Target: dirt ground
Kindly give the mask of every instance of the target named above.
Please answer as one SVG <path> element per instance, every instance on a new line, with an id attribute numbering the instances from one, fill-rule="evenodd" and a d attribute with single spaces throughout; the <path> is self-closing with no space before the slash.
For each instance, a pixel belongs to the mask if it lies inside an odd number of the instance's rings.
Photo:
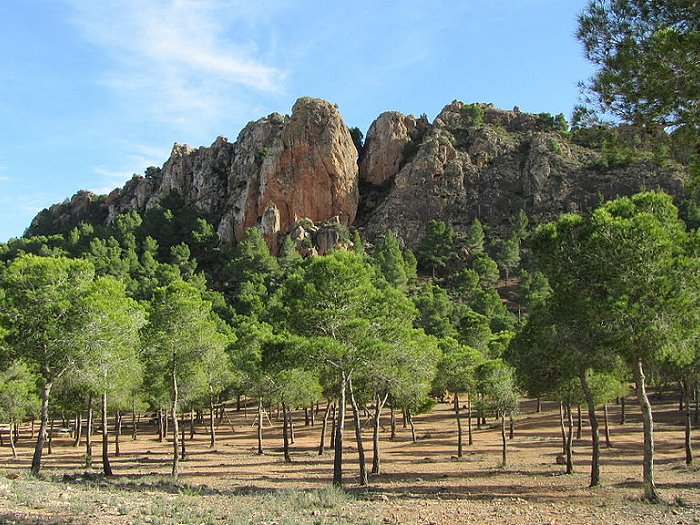
<path id="1" fill-rule="evenodd" d="M 515 423 L 515 435 L 508 443 L 509 465 L 500 468 L 500 428 L 491 421 L 479 431 L 474 426 L 474 445 L 465 445 L 464 458 L 456 459 L 456 424 L 449 403 L 439 403 L 430 413 L 415 417 L 418 441 L 412 443 L 410 429 L 403 429 L 399 419 L 397 439 L 390 441 L 388 430 L 381 432 L 382 474 L 371 476 L 369 489 L 358 488 L 357 457 L 350 418 L 346 427 L 345 484 L 356 497 L 346 505 L 356 506 L 371 522 L 445 525 L 474 523 L 497 524 L 700 524 L 700 469 L 685 466 L 681 414 L 674 398 L 654 398 L 656 454 L 655 470 L 656 482 L 665 504 L 653 505 L 641 501 L 641 415 L 633 398 L 628 398 L 626 425 L 619 425 L 620 406 L 610 406 L 612 448 L 603 448 L 601 464 L 602 487 L 588 489 L 590 445 L 585 416 L 582 439 L 574 440 L 576 474 L 566 476 L 555 458 L 561 451 L 558 408 L 554 403 L 544 403 L 544 411 L 536 414 L 534 401 L 524 401 Z M 289 489 L 310 490 L 327 488 L 332 477 L 332 450 L 318 457 L 320 415 L 315 426 L 304 426 L 303 412 L 295 413 L 296 439 L 292 447 L 292 463 L 284 463 L 281 450 L 281 422 L 264 427 L 266 454 L 258 456 L 253 410 L 247 414 L 230 409 L 218 428 L 218 444 L 211 450 L 205 425 L 197 425 L 194 439 L 187 441 L 188 459 L 181 463 L 181 481 L 217 495 L 252 495 Z M 138 439 L 132 442 L 127 420 L 121 442 L 121 456 L 111 457 L 116 479 L 126 480 L 170 473 L 171 443 L 159 442 L 152 426 L 143 425 Z M 44 457 L 44 471 L 55 476 L 84 474 L 84 447 L 72 448 L 70 435 L 54 437 L 52 454 Z M 29 469 L 33 445 L 24 427 L 17 460 L 12 458 L 7 442 L 0 450 L 0 474 L 6 486 L 15 475 Z M 29 509 L 9 499 L 4 502 L 0 491 L 0 523 L 28 523 L 56 512 L 49 503 Z M 139 519 L 112 518 L 92 513 L 91 523 L 139 523 Z M 368 425 L 364 433 L 369 468 L 371 464 L 371 432 Z M 99 470 L 99 437 L 94 436 L 95 472 Z M 258 521 L 252 516 L 239 523 L 297 523 Z M 143 500 L 134 494 L 134 506 Z"/>

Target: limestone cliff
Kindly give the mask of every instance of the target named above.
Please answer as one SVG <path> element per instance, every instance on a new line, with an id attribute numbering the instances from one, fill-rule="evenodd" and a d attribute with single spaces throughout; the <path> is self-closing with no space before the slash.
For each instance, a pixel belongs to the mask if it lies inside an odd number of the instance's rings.
<path id="1" fill-rule="evenodd" d="M 300 98 L 288 116 L 275 113 L 246 125 L 233 144 L 221 136 L 209 147 L 194 148 L 176 144 L 162 168 L 152 168 L 103 199 L 81 191 L 70 200 L 39 213 L 28 230 L 28 235 L 64 231 L 81 220 L 108 224 L 118 214 L 134 210 L 143 211 L 161 202 L 172 190 L 179 193 L 184 202 L 202 209 L 224 242 L 235 242 L 250 225 L 260 227 L 273 250 L 300 219 L 359 227 L 370 241 L 391 227 L 408 247 L 416 247 L 429 219 L 441 219 L 462 232 L 476 216 L 493 229 L 506 228 L 512 216 L 522 208 L 538 222 L 566 211 L 586 211 L 601 200 L 659 187 L 678 197 L 684 192 L 683 171 L 676 163 L 658 163 L 649 155 L 636 155 L 627 162 L 608 164 L 600 147 L 572 139 L 550 116 L 499 110 L 490 105 L 466 105 L 457 101 L 446 106 L 433 122 L 391 111 L 381 114 L 370 128 L 359 156 L 348 130 L 334 104 L 318 99 Z M 314 237 L 324 238 L 320 251 L 339 242 L 314 233 Z"/>
<path id="2" fill-rule="evenodd" d="M 245 229 L 252 226 L 260 227 L 274 250 L 277 245 L 279 232 L 286 233 L 299 217 L 319 221 L 335 218 L 346 227 L 353 223 L 358 203 L 358 179 L 357 152 L 345 123 L 334 105 L 319 99 L 301 98 L 295 104 L 289 117 L 275 113 L 247 125 L 233 144 L 221 136 L 211 146 L 194 149 L 188 146 L 175 144 L 170 157 L 161 168 L 148 170 L 145 177 L 135 177 L 122 188 L 113 191 L 104 202 L 108 224 L 116 215 L 133 210 L 145 210 L 159 203 L 172 191 L 178 191 L 185 203 L 199 207 L 215 226 L 222 240 L 230 242 L 241 238 Z M 65 221 L 64 214 L 73 212 L 64 205 L 56 205 L 47 211 L 54 221 Z"/>
<path id="3" fill-rule="evenodd" d="M 683 172 L 677 165 L 661 167 L 642 155 L 621 166 L 601 168 L 604 155 L 601 151 L 573 143 L 565 132 L 559 131 L 551 116 L 499 110 L 490 105 L 478 105 L 484 117 L 478 123 L 471 121 L 464 103 L 455 101 L 444 108 L 428 128 L 411 136 L 412 118 L 396 113 L 381 115 L 368 131 L 366 152 L 360 165 L 360 173 L 365 182 L 360 211 L 356 225 L 364 229 L 365 236 L 371 239 L 381 235 L 389 228 L 393 229 L 408 247 L 415 247 L 420 240 L 430 219 L 438 219 L 448 222 L 460 233 L 476 217 L 496 230 L 507 227 L 512 217 L 521 209 L 539 221 L 550 219 L 562 212 L 586 211 L 596 205 L 601 197 L 608 199 L 658 187 L 676 196 L 684 193 Z"/>

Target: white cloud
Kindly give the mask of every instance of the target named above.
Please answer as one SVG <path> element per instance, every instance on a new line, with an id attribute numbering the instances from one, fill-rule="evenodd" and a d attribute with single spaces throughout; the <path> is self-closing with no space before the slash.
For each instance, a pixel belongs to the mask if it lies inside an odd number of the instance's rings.
<path id="1" fill-rule="evenodd" d="M 100 80 L 137 108 L 152 118 L 186 126 L 194 120 L 211 119 L 232 107 L 236 108 L 249 93 L 278 94 L 284 86 L 285 72 L 268 64 L 260 45 L 267 43 L 254 40 L 264 37 L 264 31 L 254 37 L 250 27 L 256 25 L 256 9 L 239 10 L 236 2 L 222 2 L 214 0 L 165 0 L 144 2 L 140 0 L 123 1 L 111 0 L 65 0 L 73 9 L 72 20 L 86 38 L 104 51 L 106 68 Z"/>

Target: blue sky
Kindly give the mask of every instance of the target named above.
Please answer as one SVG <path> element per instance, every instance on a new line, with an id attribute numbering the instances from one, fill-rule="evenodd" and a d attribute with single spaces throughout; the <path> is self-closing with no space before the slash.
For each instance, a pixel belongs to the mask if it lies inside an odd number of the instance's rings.
<path id="1" fill-rule="evenodd" d="M 389 109 L 434 118 L 441 108 L 456 98 L 465 102 L 490 102 L 507 109 L 516 105 L 525 111 L 569 114 L 578 100 L 577 83 L 593 72 L 574 36 L 577 15 L 585 6 L 586 0 L 403 0 L 338 2 L 306 0 L 4 0 L 0 28 L 0 242 L 21 234 L 38 211 L 83 189 L 106 193 L 151 165 L 161 166 L 175 142 L 198 146 L 211 144 L 219 134 L 233 141 L 246 123 L 275 111 L 287 114 L 298 96 L 319 96 L 337 104 L 347 124 L 365 131 L 376 116 Z"/>

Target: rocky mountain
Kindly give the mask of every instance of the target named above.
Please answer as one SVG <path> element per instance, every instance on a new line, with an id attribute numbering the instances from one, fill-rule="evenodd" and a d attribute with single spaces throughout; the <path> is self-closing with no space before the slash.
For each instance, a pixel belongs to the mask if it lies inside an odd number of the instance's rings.
<path id="1" fill-rule="evenodd" d="M 499 110 L 491 105 L 451 103 L 430 123 L 425 116 L 417 118 L 396 112 L 384 112 L 372 123 L 360 153 L 334 104 L 318 99 L 300 98 L 288 116 L 275 113 L 246 125 L 233 144 L 221 136 L 209 147 L 194 148 L 177 144 L 162 168 L 149 168 L 143 177 L 137 176 L 104 198 L 80 191 L 71 200 L 43 211 L 33 220 L 27 235 L 61 231 L 83 220 L 110 223 L 116 215 L 133 210 L 143 211 L 161 202 L 170 192 L 177 191 L 185 202 L 204 211 L 224 242 L 235 242 L 249 226 L 260 226 L 273 251 L 301 218 L 316 222 L 329 221 L 360 228 L 370 240 L 392 228 L 408 247 L 416 247 L 430 218 L 444 220 L 462 232 L 476 216 L 495 229 L 504 227 L 519 209 L 542 221 L 563 211 L 586 211 L 603 199 L 659 187 L 678 197 L 684 193 L 684 170 L 678 165 L 630 148 L 617 131 L 595 130 L 573 136 L 553 116 Z"/>

